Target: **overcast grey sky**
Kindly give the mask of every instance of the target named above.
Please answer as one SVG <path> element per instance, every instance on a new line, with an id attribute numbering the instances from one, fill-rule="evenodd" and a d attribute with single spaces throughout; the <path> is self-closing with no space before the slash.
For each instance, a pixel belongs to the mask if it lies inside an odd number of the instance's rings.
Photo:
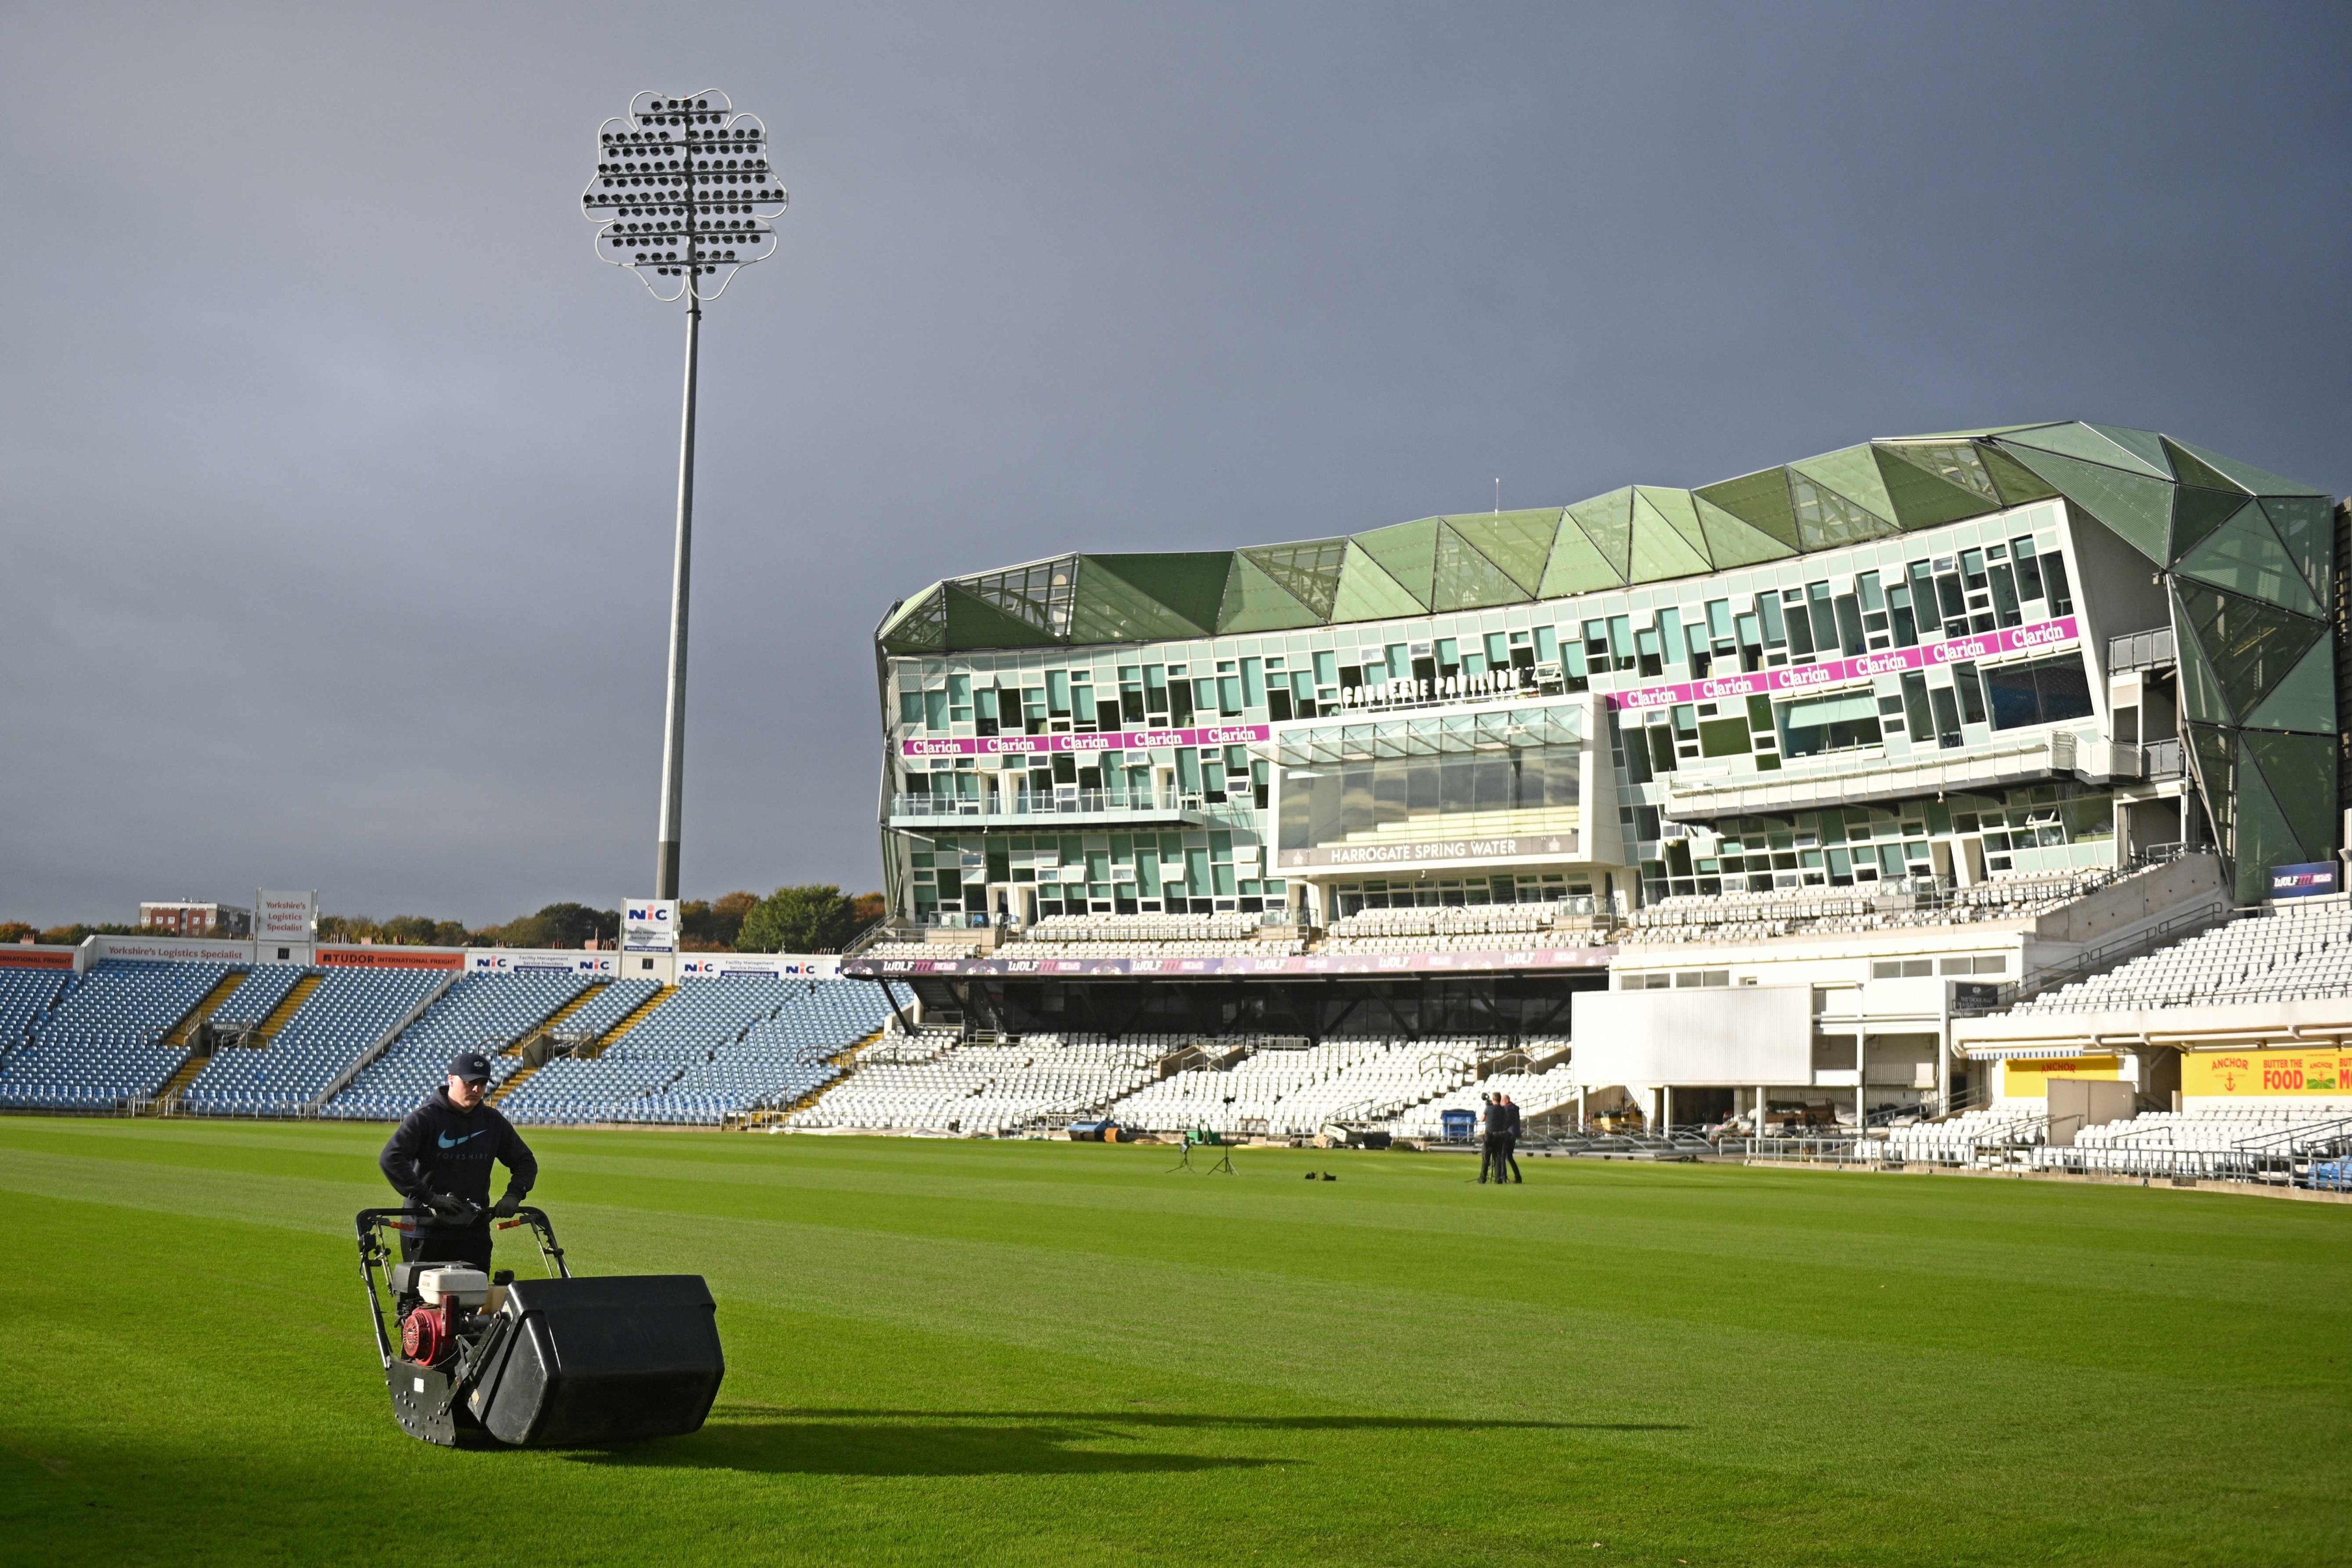
<path id="1" fill-rule="evenodd" d="M 493 921 L 562 898 L 610 905 L 651 885 L 682 319 L 594 258 L 579 206 L 598 124 L 640 89 L 721 88 L 768 121 L 792 201 L 779 258 L 745 274 L 707 318 L 684 868 L 688 897 L 812 879 L 875 886 L 876 718 L 869 633 L 892 601 L 935 578 L 1067 549 L 1205 549 L 1330 534 L 1456 510 L 1568 502 L 1628 482 L 1693 485 L 1877 436 L 2074 416 L 2165 429 L 2312 482 L 2347 489 L 2347 6 L 1029 5 L 26 5 L 0 7 L 0 919 L 129 919 L 139 898 L 317 887 L 330 910 Z"/>

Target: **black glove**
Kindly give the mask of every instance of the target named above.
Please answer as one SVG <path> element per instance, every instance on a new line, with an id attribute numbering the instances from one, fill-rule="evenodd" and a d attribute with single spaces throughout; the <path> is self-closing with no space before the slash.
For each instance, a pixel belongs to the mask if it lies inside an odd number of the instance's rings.
<path id="1" fill-rule="evenodd" d="M 425 1203 L 435 1215 L 446 1222 L 453 1224 L 470 1224 L 480 1215 L 480 1210 L 471 1203 L 453 1195 L 430 1192 L 425 1197 Z"/>
<path id="2" fill-rule="evenodd" d="M 491 1212 L 496 1218 L 504 1219 L 512 1217 L 521 1205 L 525 1194 L 510 1188 L 498 1200 Z"/>

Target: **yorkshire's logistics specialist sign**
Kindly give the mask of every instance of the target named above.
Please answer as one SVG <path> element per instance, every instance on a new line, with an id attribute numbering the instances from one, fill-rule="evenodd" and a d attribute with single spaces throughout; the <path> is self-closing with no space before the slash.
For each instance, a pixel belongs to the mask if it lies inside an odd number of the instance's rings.
<path id="1" fill-rule="evenodd" d="M 2334 894 L 2338 890 L 2337 865 L 2332 861 L 2275 866 L 2271 870 L 2271 896 L 2273 900 Z"/>
<path id="2" fill-rule="evenodd" d="M 254 937 L 260 942 L 309 943 L 316 931 L 316 891 L 259 891 L 256 895 Z"/>
<path id="3" fill-rule="evenodd" d="M 2352 1095 L 2352 1051 L 2299 1048 L 2183 1053 L 2181 1063 L 2183 1097 L 2272 1098 Z"/>
<path id="4" fill-rule="evenodd" d="M 647 953 L 674 953 L 677 949 L 678 902 L 675 900 L 631 900 L 625 904 L 621 936 L 623 952 Z"/>
<path id="5" fill-rule="evenodd" d="M 1607 700 L 1613 710 L 1638 710 L 1760 695 L 1781 695 L 1832 686 L 1882 675 L 1982 659 L 2011 652 L 2050 648 L 2074 643 L 2080 634 L 2077 619 L 2071 617 L 1950 639 L 1930 645 L 1874 652 L 1853 658 L 1748 673 L 1724 675 L 1693 682 L 1643 688 L 1611 693 Z"/>

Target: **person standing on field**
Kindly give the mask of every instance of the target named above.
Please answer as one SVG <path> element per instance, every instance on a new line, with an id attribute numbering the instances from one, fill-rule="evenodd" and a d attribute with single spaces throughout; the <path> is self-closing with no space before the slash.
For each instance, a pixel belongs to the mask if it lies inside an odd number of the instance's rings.
<path id="1" fill-rule="evenodd" d="M 1507 1094 L 1497 1094 L 1494 1100 L 1503 1125 L 1495 1163 L 1495 1176 L 1498 1184 L 1504 1181 L 1506 1165 L 1510 1182 L 1524 1184 L 1516 1161 L 1515 1151 L 1522 1125 L 1521 1111 Z"/>
<path id="2" fill-rule="evenodd" d="M 491 1218 L 511 1217 L 537 1179 L 536 1159 L 505 1116 L 485 1102 L 492 1068 L 482 1054 L 465 1051 L 451 1060 L 446 1087 L 436 1089 L 403 1121 L 380 1154 L 380 1166 L 388 1181 L 411 1205 L 431 1211 L 431 1217 L 402 1236 L 403 1261 L 465 1262 L 488 1270 L 492 1258 Z M 509 1167 L 508 1189 L 494 1206 L 489 1200 L 492 1161 Z"/>
<path id="3" fill-rule="evenodd" d="M 1503 1116 L 1496 1095 L 1483 1095 L 1478 1128 L 1481 1159 L 1478 1181 L 1481 1185 L 1486 1184 L 1491 1173 L 1498 1184 L 1503 1180 L 1498 1157 Z"/>

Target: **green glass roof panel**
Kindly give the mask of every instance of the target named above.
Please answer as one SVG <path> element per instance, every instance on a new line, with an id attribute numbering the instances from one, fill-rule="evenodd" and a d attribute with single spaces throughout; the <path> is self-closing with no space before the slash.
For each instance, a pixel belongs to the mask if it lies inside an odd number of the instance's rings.
<path id="1" fill-rule="evenodd" d="M 1286 545 L 1256 548 L 1240 552 L 1297 600 L 1312 610 L 1318 619 L 1329 617 L 1338 593 L 1349 541 L 1342 537 Z"/>
<path id="2" fill-rule="evenodd" d="M 1935 526 L 2000 510 L 2000 498 L 1972 447 L 1961 446 L 1885 447 L 1875 449 L 1882 478 L 1898 525 L 1906 530 Z"/>
<path id="3" fill-rule="evenodd" d="M 1518 584 L 1524 596 L 1533 596 L 1538 590 L 1560 526 L 1563 509 L 1553 508 L 1447 517 L 1446 524 Z"/>
<path id="4" fill-rule="evenodd" d="M 2233 853 L 2236 863 L 2236 879 L 2240 902 L 2258 902 L 2269 896 L 2269 870 L 2275 866 L 2304 862 L 2309 858 L 2252 755 L 2252 750 L 2242 739 L 2235 775 Z"/>
<path id="5" fill-rule="evenodd" d="M 2126 450 L 2157 473 L 2166 478 L 2177 478 L 2165 448 L 2163 437 L 2155 432 L 2087 422 L 2084 426 Z"/>
<path id="6" fill-rule="evenodd" d="M 1801 541 L 1806 550 L 1827 548 L 1895 532 L 1893 521 L 1878 516 L 1857 502 L 1791 467 L 1789 488 L 1794 506 Z"/>
<path id="7" fill-rule="evenodd" d="M 1391 578 L 1425 608 L 1433 599 L 1439 519 L 1427 518 L 1354 535 L 1354 542 L 1379 563 Z"/>
<path id="8" fill-rule="evenodd" d="M 2036 448 L 2012 447 L 2011 453 L 2155 563 L 2163 564 L 2169 559 L 2171 481 Z"/>
<path id="9" fill-rule="evenodd" d="M 2164 446 L 2177 478 L 2182 484 L 2198 486 L 2217 490 L 2250 494 L 2227 475 L 2203 462 L 2185 447 L 2167 437 Z"/>
<path id="10" fill-rule="evenodd" d="M 1693 495 L 1696 512 L 1707 542 L 1707 552 L 1718 570 L 1790 557 L 1796 553 L 1793 548 L 1749 525 L 1701 496 Z"/>
<path id="11" fill-rule="evenodd" d="M 1438 529 L 1432 608 L 1440 612 L 1521 602 L 1528 598 L 1528 593 L 1453 527 L 1442 524 Z"/>
<path id="12" fill-rule="evenodd" d="M 1054 559 L 954 579 L 895 609 L 877 637 L 885 648 L 923 653 L 984 636 L 1008 645 L 1207 636 L 1214 629 L 1271 629 L 1503 604 L 1693 575 L 1948 523 L 2063 493 L 2086 528 L 2094 520 L 2154 561 L 2182 561 L 2184 583 L 2255 601 L 2266 595 L 2304 616 L 2331 602 L 2334 522 L 2326 493 L 2186 443 L 2125 426 L 2048 422 L 1874 441 L 1689 490 L 1630 486 L 1565 508 L 1421 519 L 1355 536 L 1222 551 L 1117 553 Z M 2261 515 L 2294 573 L 2283 578 L 2278 559 L 2230 497 L 2262 493 Z M 2230 667 L 2238 639 L 2214 650 L 2215 682 L 2242 711 L 2247 694 Z M 974 605 L 1025 629 L 997 627 Z"/>
<path id="13" fill-rule="evenodd" d="M 1566 521 L 1580 527 L 1613 571 L 1625 580 L 1631 580 L 1631 557 L 1633 490 L 1630 485 L 1566 508 Z"/>
<path id="14" fill-rule="evenodd" d="M 2297 565 L 2279 542 L 2259 505 L 2251 500 L 2176 563 L 2175 570 L 2194 578 L 2319 619 L 2325 613 Z"/>
<path id="15" fill-rule="evenodd" d="M 2189 757 L 2201 795 L 2215 820 L 2215 826 L 2225 850 L 2232 847 L 2234 819 L 2231 808 L 2235 799 L 2236 748 L 2231 730 L 2194 722 L 2189 726 Z"/>
<path id="16" fill-rule="evenodd" d="M 2337 728 L 2336 673 L 2333 638 L 2322 637 L 2247 716 L 2246 724 L 2262 728 L 2333 733 Z"/>
<path id="17" fill-rule="evenodd" d="M 2173 444 L 2241 487 L 2259 495 L 2326 495 L 2325 491 L 2189 443 L 2175 440 Z"/>
<path id="18" fill-rule="evenodd" d="M 2282 543 L 2322 603 L 2329 602 L 2333 563 L 2333 506 L 2326 497 L 2264 497 L 2259 504 Z"/>
<path id="19" fill-rule="evenodd" d="M 1568 521 L 1559 529 L 1538 593 L 1541 598 L 1555 598 L 1623 586 L 1623 577 L 1609 564 L 1583 530 Z"/>
<path id="20" fill-rule="evenodd" d="M 1631 580 L 1637 583 L 1702 574 L 1712 569 L 1704 555 L 1637 490 L 1633 508 Z"/>
<path id="21" fill-rule="evenodd" d="M 2232 722 L 2235 717 L 2221 692 L 2220 683 L 2200 643 L 2192 625 L 2189 606 L 2180 602 L 2176 590 L 2174 615 L 2180 699 L 2184 714 L 2191 721 L 2223 724 Z"/>
<path id="22" fill-rule="evenodd" d="M 946 647 L 952 649 L 1053 646 L 1059 640 L 1050 632 L 996 607 L 950 581 L 943 586 Z"/>
<path id="23" fill-rule="evenodd" d="M 2215 489 L 2184 483 L 2174 488 L 2171 550 L 2176 560 L 2189 552 L 2214 530 L 2241 510 L 2254 504 L 2251 497 L 2234 489 Z"/>
<path id="24" fill-rule="evenodd" d="M 1107 557 L 1081 556 L 1078 588 L 1072 620 L 1071 639 L 1079 643 L 1118 642 L 1205 636 L 1211 627 L 1189 620 L 1159 600 L 1127 582 L 1106 563 Z"/>
<path id="25" fill-rule="evenodd" d="M 2241 717 L 2253 710 L 2274 685 L 2285 678 L 2326 628 L 2322 623 L 2294 614 L 2273 605 L 2177 577 L 2176 588 L 2231 714 Z"/>
<path id="26" fill-rule="evenodd" d="M 1976 448 L 1980 460 L 1998 489 L 2004 507 L 2013 507 L 2054 497 L 2059 493 L 2053 486 L 1991 443 L 1979 443 Z"/>
<path id="27" fill-rule="evenodd" d="M 1699 488 L 1694 493 L 1794 550 L 1802 548 L 1786 469 L 1777 467 Z"/>
<path id="28" fill-rule="evenodd" d="M 1675 488 L 1635 486 L 1637 506 L 1644 504 L 1661 519 L 1673 527 L 1700 557 L 1715 564 L 1707 539 L 1697 514 L 1696 499 L 1690 491 Z"/>
<path id="29" fill-rule="evenodd" d="M 2335 736 L 2325 734 L 2301 734 L 2250 730 L 2242 733 L 2242 742 L 2265 783 L 2275 805 L 2304 852 L 2293 858 L 2299 862 L 2329 858 L 2336 847 Z M 2241 768 L 2242 787 L 2250 771 Z"/>
<path id="30" fill-rule="evenodd" d="M 1832 490 L 1891 527 L 1896 515 L 1872 446 L 1863 444 L 1788 464 L 1793 475 L 1801 476 Z"/>
<path id="31" fill-rule="evenodd" d="M 1224 595 L 1214 628 L 1221 633 L 1291 629 L 1321 624 L 1321 617 L 1300 603 L 1243 552 L 1234 553 Z"/>
<path id="32" fill-rule="evenodd" d="M 1091 554 L 1086 559 L 1117 575 L 1125 584 L 1145 595 L 1187 622 L 1204 629 L 1213 626 L 1223 598 L 1232 552 L 1221 551 Z"/>
<path id="33" fill-rule="evenodd" d="M 1885 470 L 1884 459 L 1891 455 L 1950 484 L 1977 495 L 1990 502 L 2000 504 L 2000 495 L 1983 462 L 1980 447 L 1973 442 L 1905 440 L 1874 443 L 1874 449 L 1882 460 L 1882 475 Z"/>
<path id="34" fill-rule="evenodd" d="M 1895 440 L 1949 441 L 1979 440 L 1987 437 L 2041 428 L 2064 421 L 2042 421 L 2011 426 L 1982 427 L 1963 430 L 1922 434 L 1909 437 L 1886 438 Z"/>
<path id="35" fill-rule="evenodd" d="M 1345 566 L 1329 619 L 1339 623 L 1400 618 L 1426 613 L 1427 606 L 1415 599 L 1384 570 L 1359 541 L 1350 541 L 1347 548 Z"/>
<path id="36" fill-rule="evenodd" d="M 2168 468 L 2150 463 L 2093 427 L 2080 423 L 2069 423 L 2013 433 L 2000 438 L 2001 445 L 2008 448 L 2025 447 L 2055 454 L 2169 482 L 2172 477 Z"/>
<path id="37" fill-rule="evenodd" d="M 887 652 L 940 652 L 946 647 L 944 584 L 936 584 L 905 603 L 877 634 Z"/>
<path id="38" fill-rule="evenodd" d="M 955 585 L 997 609 L 1053 636 L 1066 636 L 1077 571 L 1077 556 L 1069 555 L 996 572 L 953 579 Z"/>

